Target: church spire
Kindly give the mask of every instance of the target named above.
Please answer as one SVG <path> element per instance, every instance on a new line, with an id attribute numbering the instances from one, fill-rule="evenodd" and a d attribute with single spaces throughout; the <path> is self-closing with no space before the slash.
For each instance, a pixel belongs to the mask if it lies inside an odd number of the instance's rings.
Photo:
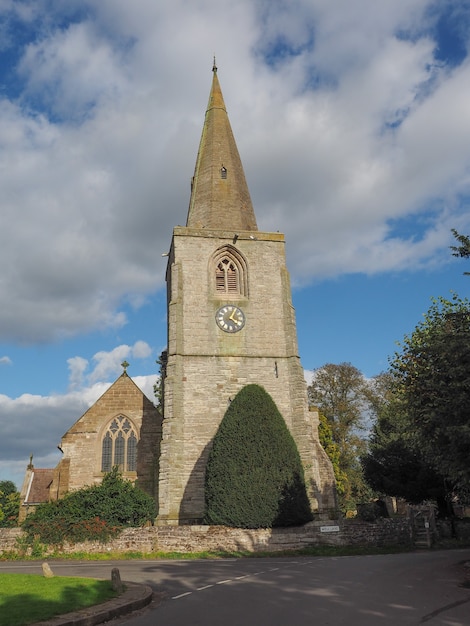
<path id="1" fill-rule="evenodd" d="M 241 161 L 229 121 L 217 74 L 217 68 L 214 57 L 212 85 L 193 178 L 187 222 L 187 227 L 235 231 L 242 230 L 257 230 L 256 220 Z"/>

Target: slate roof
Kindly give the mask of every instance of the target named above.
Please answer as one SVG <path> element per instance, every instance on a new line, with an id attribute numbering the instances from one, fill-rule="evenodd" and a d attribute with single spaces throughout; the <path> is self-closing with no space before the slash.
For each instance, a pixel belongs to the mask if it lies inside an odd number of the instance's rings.
<path id="1" fill-rule="evenodd" d="M 49 501 L 49 488 L 52 482 L 54 474 L 54 469 L 35 469 L 32 470 L 24 504 L 37 504 Z"/>

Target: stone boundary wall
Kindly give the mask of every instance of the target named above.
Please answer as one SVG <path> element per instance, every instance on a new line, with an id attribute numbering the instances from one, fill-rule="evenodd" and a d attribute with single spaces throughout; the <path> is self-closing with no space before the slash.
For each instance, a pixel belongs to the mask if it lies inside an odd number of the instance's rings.
<path id="1" fill-rule="evenodd" d="M 23 535 L 23 531 L 19 528 L 0 528 L 0 556 L 2 552 L 15 551 L 18 549 L 17 543 L 17 539 L 20 539 Z"/>
<path id="2" fill-rule="evenodd" d="M 437 520 L 437 530 L 441 539 L 447 539 L 456 538 L 463 541 L 470 541 L 470 518 L 463 518 L 465 519 Z"/>
<path id="3" fill-rule="evenodd" d="M 412 546 L 412 536 L 408 519 L 384 519 L 374 523 L 362 522 L 355 520 L 342 520 L 338 522 L 313 522 L 301 527 L 250 530 L 244 529 L 235 529 L 219 526 L 160 526 L 126 529 L 116 538 L 106 543 L 96 542 L 87 542 L 63 546 L 63 553 L 86 552 L 92 553 L 115 552 L 139 552 L 143 553 L 164 552 L 178 552 L 185 553 L 211 551 L 229 552 L 233 551 L 270 552 L 298 549 L 313 545 L 372 545 L 376 546 L 395 545 Z M 21 529 L 0 529 L 0 553 L 17 549 L 17 539 L 23 535 Z"/>

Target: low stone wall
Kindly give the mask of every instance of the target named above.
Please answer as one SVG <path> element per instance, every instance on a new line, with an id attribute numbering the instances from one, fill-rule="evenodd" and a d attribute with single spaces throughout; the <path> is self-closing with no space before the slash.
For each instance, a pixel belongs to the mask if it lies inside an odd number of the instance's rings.
<path id="1" fill-rule="evenodd" d="M 180 552 L 185 553 L 211 551 L 229 552 L 236 551 L 247 551 L 254 552 L 291 550 L 313 545 L 373 545 L 377 546 L 392 545 L 411 546 L 411 533 L 409 523 L 406 519 L 382 519 L 375 523 L 362 522 L 355 520 L 342 520 L 338 522 L 312 522 L 302 527 L 248 530 L 244 529 L 235 529 L 219 526 L 161 526 L 125 529 L 118 537 L 106 543 L 94 542 L 85 542 L 63 547 L 63 553 L 84 552 L 94 553 L 111 552 L 139 552 L 143 553 L 166 552 Z M 22 536 L 21 529 L 0 529 L 0 553 L 16 549 L 16 540 Z"/>
<path id="2" fill-rule="evenodd" d="M 465 519 L 439 520 L 437 523 L 438 532 L 441 539 L 449 539 L 454 538 L 463 541 L 470 541 L 470 518 L 463 518 Z"/>
<path id="3" fill-rule="evenodd" d="M 23 535 L 23 531 L 19 528 L 0 528 L 0 555 L 4 552 L 14 551 L 18 551 L 18 541 Z"/>

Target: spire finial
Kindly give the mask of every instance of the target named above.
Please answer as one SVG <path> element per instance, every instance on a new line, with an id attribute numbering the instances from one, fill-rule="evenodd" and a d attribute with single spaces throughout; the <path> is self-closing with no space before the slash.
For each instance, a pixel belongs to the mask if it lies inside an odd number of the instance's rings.
<path id="1" fill-rule="evenodd" d="M 125 360 L 121 363 L 121 367 L 122 365 L 125 375 L 127 372 L 127 368 L 129 367 L 129 363 Z"/>
<path id="2" fill-rule="evenodd" d="M 213 66 L 212 71 L 215 73 L 217 73 L 217 71 L 216 58 L 214 54 L 213 61 Z"/>

